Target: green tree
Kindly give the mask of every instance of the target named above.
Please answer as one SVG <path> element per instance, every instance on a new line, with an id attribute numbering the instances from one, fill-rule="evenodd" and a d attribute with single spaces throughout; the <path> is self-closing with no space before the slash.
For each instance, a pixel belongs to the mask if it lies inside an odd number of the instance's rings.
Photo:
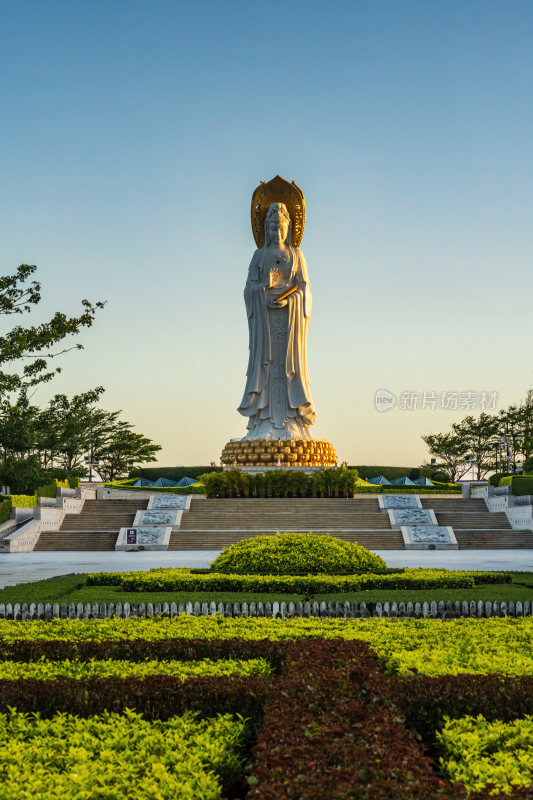
<path id="1" fill-rule="evenodd" d="M 53 397 L 44 415 L 43 426 L 43 443 L 54 456 L 50 456 L 51 465 L 56 461 L 69 475 L 83 465 L 85 457 L 91 446 L 91 427 L 89 422 L 96 411 L 96 404 L 104 390 L 101 386 L 92 390 L 76 395 L 70 398 L 63 394 L 58 394 Z M 44 429 L 47 425 L 48 437 Z"/>
<path id="2" fill-rule="evenodd" d="M 51 362 L 62 354 L 72 349 L 83 349 L 80 343 L 54 351 L 55 346 L 80 332 L 82 328 L 92 326 L 97 309 L 103 309 L 104 303 L 100 302 L 93 303 L 85 299 L 82 301 L 82 313 L 78 316 L 70 317 L 61 312 L 56 312 L 48 322 L 26 327 L 18 325 L 7 331 L 0 338 L 0 399 L 13 392 L 50 380 L 61 370 L 60 366 L 55 367 Z M 36 266 L 23 264 L 19 266 L 14 274 L 0 277 L 0 315 L 27 314 L 41 301 L 41 284 L 34 280 L 27 282 L 36 270 Z"/>
<path id="3" fill-rule="evenodd" d="M 470 466 L 466 461 L 466 457 L 468 453 L 468 447 L 462 436 L 455 432 L 450 433 L 430 434 L 421 437 L 427 446 L 430 454 L 435 457 L 441 462 L 438 467 L 444 471 L 447 477 L 450 482 L 455 482 L 461 479 L 467 472 Z"/>
<path id="4" fill-rule="evenodd" d="M 39 409 L 31 405 L 26 395 L 23 391 L 15 404 L 11 404 L 6 397 L 0 405 L 0 447 L 2 451 L 3 464 L 5 468 L 9 460 L 25 458 L 29 454 L 33 452 L 35 444 L 35 433 L 38 419 Z"/>
<path id="5" fill-rule="evenodd" d="M 460 422 L 452 425 L 452 430 L 466 449 L 467 454 L 473 456 L 477 480 L 482 479 L 486 474 L 494 469 L 494 441 L 500 430 L 500 420 L 495 416 L 483 413 L 478 417 L 468 416 Z"/>
<path id="6" fill-rule="evenodd" d="M 112 481 L 127 476 L 128 472 L 137 464 L 142 464 L 155 461 L 157 452 L 161 450 L 161 446 L 154 443 L 148 438 L 131 430 L 132 426 L 125 422 L 118 422 L 103 447 L 96 453 L 99 458 L 98 472 L 105 481 Z"/>

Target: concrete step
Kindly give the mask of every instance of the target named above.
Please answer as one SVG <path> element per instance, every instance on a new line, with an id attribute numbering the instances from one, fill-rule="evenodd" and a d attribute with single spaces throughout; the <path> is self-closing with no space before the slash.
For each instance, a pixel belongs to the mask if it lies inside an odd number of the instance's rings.
<path id="1" fill-rule="evenodd" d="M 450 525 L 455 528 L 461 529 L 495 529 L 499 530 L 512 528 L 505 514 L 500 512 L 496 513 L 480 513 L 460 514 L 437 512 L 436 514 L 439 525 Z"/>
<path id="2" fill-rule="evenodd" d="M 110 551 L 114 550 L 117 537 L 117 532 L 111 532 L 81 533 L 77 532 L 70 533 L 50 532 L 42 532 L 34 549 L 36 551 Z"/>
<path id="3" fill-rule="evenodd" d="M 509 549 L 520 548 L 533 549 L 533 532 L 524 530 L 456 530 L 454 532 L 460 549 Z"/>
<path id="4" fill-rule="evenodd" d="M 474 512 L 487 512 L 487 507 L 483 499 L 464 500 L 457 496 L 449 497 L 444 497 L 437 495 L 433 497 L 422 497 L 421 500 L 422 507 L 427 508 L 432 508 L 436 511 L 450 511 L 455 510 L 467 513 Z"/>
<path id="5" fill-rule="evenodd" d="M 251 538 L 260 534 L 250 531 L 214 531 L 210 530 L 185 532 L 181 531 L 171 533 L 169 550 L 218 550 L 243 539 Z M 391 549 L 404 549 L 403 540 L 399 531 L 365 531 L 353 530 L 351 531 L 331 531 L 331 535 L 343 540 L 357 543 L 372 550 Z M 275 532 L 266 532 L 265 535 L 274 535 Z M 324 535 L 320 532 L 315 533 L 319 535 Z"/>

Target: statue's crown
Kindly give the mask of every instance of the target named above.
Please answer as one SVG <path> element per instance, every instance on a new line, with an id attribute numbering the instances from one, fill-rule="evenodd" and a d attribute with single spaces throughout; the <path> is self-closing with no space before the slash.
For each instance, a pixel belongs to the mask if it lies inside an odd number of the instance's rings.
<path id="1" fill-rule="evenodd" d="M 269 206 L 273 203 L 279 202 L 284 203 L 289 213 L 292 224 L 292 245 L 299 248 L 303 236 L 305 221 L 305 199 L 302 191 L 294 182 L 290 183 L 277 174 L 273 179 L 266 183 L 261 181 L 259 186 L 253 191 L 251 207 L 251 221 L 254 238 L 258 248 L 264 246 L 264 225 Z"/>

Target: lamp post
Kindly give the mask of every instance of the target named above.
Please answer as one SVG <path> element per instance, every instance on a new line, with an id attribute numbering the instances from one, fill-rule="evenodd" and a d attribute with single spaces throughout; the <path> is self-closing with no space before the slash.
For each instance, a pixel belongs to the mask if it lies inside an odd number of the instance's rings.
<path id="1" fill-rule="evenodd" d="M 506 456 L 506 472 L 509 473 L 510 453 L 510 444 L 509 440 L 506 435 L 501 438 L 500 442 L 502 446 L 505 450 Z"/>
<path id="2" fill-rule="evenodd" d="M 100 459 L 95 457 L 91 458 L 87 456 L 84 460 L 85 464 L 89 467 L 89 482 L 92 482 L 92 470 L 93 466 L 96 467 L 100 464 L 99 463 Z"/>

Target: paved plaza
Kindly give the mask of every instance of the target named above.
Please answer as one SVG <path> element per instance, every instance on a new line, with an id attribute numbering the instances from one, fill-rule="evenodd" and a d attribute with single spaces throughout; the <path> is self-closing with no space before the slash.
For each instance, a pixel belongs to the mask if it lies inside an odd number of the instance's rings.
<path id="1" fill-rule="evenodd" d="M 165 567 L 207 567 L 221 551 L 207 551 L 89 552 L 36 552 L 0 555 L 0 588 L 71 573 L 82 573 L 94 571 L 129 571 Z M 470 569 L 489 570 L 533 571 L 533 550 L 485 550 L 459 551 L 376 551 L 385 561 L 388 567 L 408 567 L 443 568 L 453 570 L 466 570 Z"/>

